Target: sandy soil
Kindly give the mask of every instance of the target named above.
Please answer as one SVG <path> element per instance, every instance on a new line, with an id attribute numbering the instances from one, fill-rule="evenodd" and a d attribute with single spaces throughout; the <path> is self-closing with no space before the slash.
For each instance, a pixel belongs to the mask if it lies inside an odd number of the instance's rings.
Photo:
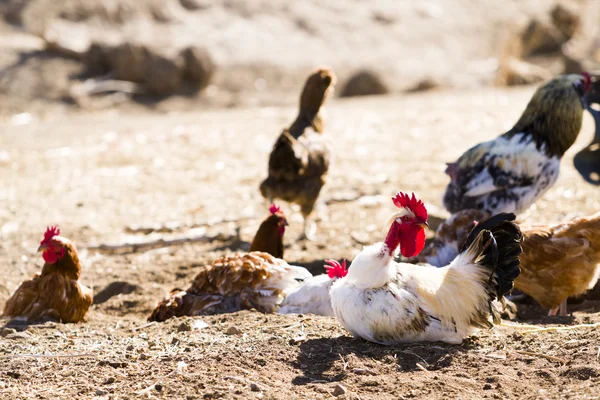
<path id="1" fill-rule="evenodd" d="M 350 338 L 332 317 L 262 315 L 254 311 L 146 325 L 146 317 L 156 301 L 173 286 L 186 286 L 202 265 L 227 252 L 246 248 L 267 209 L 256 188 L 266 173 L 267 156 L 278 131 L 294 117 L 292 107 L 260 107 L 196 112 L 122 112 L 74 113 L 1 119 L 0 152 L 0 237 L 0 304 L 20 282 L 41 267 L 41 258 L 34 252 L 47 224 L 60 224 L 63 234 L 77 242 L 84 263 L 83 281 L 95 289 L 97 304 L 93 305 L 85 324 L 65 325 L 51 323 L 0 330 L 0 390 L 3 398 L 268 398 L 272 399 L 331 398 L 337 384 L 345 386 L 347 399 L 428 398 L 598 398 L 600 336 L 595 328 L 573 326 L 600 322 L 600 303 L 589 301 L 572 305 L 573 317 L 547 319 L 536 306 L 523 306 L 521 320 L 479 334 L 458 347 L 438 343 L 385 347 Z M 285 205 L 291 224 L 285 238 L 287 260 L 320 273 L 324 258 L 352 258 L 363 244 L 381 240 L 383 224 L 393 209 L 388 197 L 397 190 L 413 190 L 435 210 L 447 181 L 442 166 L 472 144 L 498 135 L 513 124 L 535 88 L 483 89 L 331 101 L 327 108 L 327 133 L 333 140 L 336 157 L 325 197 L 330 202 L 321 220 L 318 243 L 296 241 L 301 231 L 301 217 Z M 556 222 L 599 210 L 598 189 L 585 183 L 572 168 L 572 155 L 589 142 L 594 125 L 588 114 L 580 137 L 565 159 L 558 183 L 521 219 L 528 223 Z M 115 253 L 93 250 L 90 246 L 204 233 L 213 238 L 210 242 Z M 573 329 L 530 332 L 527 325 L 569 327 Z M 171 226 L 145 235 L 133 227 Z M 240 329 L 240 334 L 226 334 L 232 325 Z M 234 237 L 239 226 L 242 240 Z M 219 222 L 224 217 L 238 222 Z"/>

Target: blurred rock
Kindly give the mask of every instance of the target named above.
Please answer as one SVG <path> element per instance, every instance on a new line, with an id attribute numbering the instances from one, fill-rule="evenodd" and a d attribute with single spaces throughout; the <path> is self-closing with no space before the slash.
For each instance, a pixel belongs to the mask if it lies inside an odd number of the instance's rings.
<path id="1" fill-rule="evenodd" d="M 225 334 L 228 335 L 235 335 L 242 334 L 242 331 L 238 328 L 234 326 L 230 326 L 226 331 Z"/>
<path id="2" fill-rule="evenodd" d="M 176 2 L 172 1 L 159 0 L 155 0 L 149 4 L 149 9 L 152 16 L 155 21 L 162 23 L 168 23 L 180 21 L 182 18 L 182 14 L 183 10 L 180 4 Z"/>
<path id="3" fill-rule="evenodd" d="M 351 76 L 340 93 L 340 97 L 348 97 L 372 95 L 380 95 L 389 93 L 389 89 L 380 76 L 375 72 L 368 70 L 362 70 Z"/>
<path id="4" fill-rule="evenodd" d="M 180 3 L 183 8 L 193 11 L 203 9 L 209 8 L 213 3 L 213 1 L 209 0 L 180 0 Z"/>
<path id="5" fill-rule="evenodd" d="M 503 61 L 499 69 L 496 80 L 496 84 L 500 86 L 508 86 L 525 85 L 545 81 L 552 78 L 552 73 L 544 68 L 525 61 L 523 61 L 513 57 L 509 57 Z"/>
<path id="6" fill-rule="evenodd" d="M 6 22 L 16 25 L 21 25 L 22 21 L 21 14 L 28 2 L 28 0 L 6 0 L 4 1 L 0 1 L 0 13 L 3 17 Z"/>
<path id="7" fill-rule="evenodd" d="M 91 45 L 91 41 L 87 27 L 83 24 L 70 22 L 65 20 L 55 19 L 48 24 L 43 34 L 43 38 L 46 44 L 46 48 L 50 51 L 56 52 L 64 56 L 79 59 L 83 59 L 88 52 Z"/>
<path id="8" fill-rule="evenodd" d="M 146 46 L 139 44 L 135 44 L 126 42 L 117 46 L 110 51 L 109 60 L 110 58 L 111 69 L 114 74 L 116 79 L 130 81 L 138 83 L 143 82 L 146 72 L 146 61 L 148 57 L 148 50 Z"/>
<path id="9" fill-rule="evenodd" d="M 565 43 L 567 39 L 556 27 L 546 24 L 538 20 L 532 20 L 523 32 L 521 36 L 522 48 L 522 56 L 525 57 L 538 54 L 545 54 L 559 51 L 563 43 Z"/>
<path id="10" fill-rule="evenodd" d="M 150 93 L 158 95 L 168 95 L 173 93 L 181 86 L 185 62 L 179 54 L 171 56 L 152 52 L 147 52 L 146 64 L 145 68 L 144 79 L 145 85 Z"/>
<path id="11" fill-rule="evenodd" d="M 580 17 L 571 9 L 562 4 L 557 4 L 551 12 L 552 21 L 555 27 L 559 29 L 565 36 L 567 40 L 572 38 L 577 31 L 579 30 L 581 23 Z"/>
<path id="12" fill-rule="evenodd" d="M 427 91 L 435 89 L 439 87 L 440 85 L 436 81 L 431 78 L 424 78 L 416 83 L 414 86 L 410 87 L 405 91 L 408 93 L 413 93 Z"/>
<path id="13" fill-rule="evenodd" d="M 192 82 L 201 90 L 208 86 L 215 72 L 216 68 L 211 56 L 207 49 L 202 47 L 192 46 L 185 49 L 182 53 L 185 64 L 184 77 Z"/>

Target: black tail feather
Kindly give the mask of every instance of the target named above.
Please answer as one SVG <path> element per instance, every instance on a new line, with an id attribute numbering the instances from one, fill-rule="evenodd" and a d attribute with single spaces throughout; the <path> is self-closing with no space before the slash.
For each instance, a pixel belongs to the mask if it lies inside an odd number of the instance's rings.
<path id="1" fill-rule="evenodd" d="M 516 218 L 515 214 L 511 213 L 502 213 L 491 217 L 475 226 L 470 233 L 462 247 L 461 252 L 466 250 L 474 244 L 479 235 L 483 232 L 484 236 L 480 243 L 486 243 L 487 233 L 493 238 L 496 248 L 496 257 L 492 257 L 493 251 L 484 253 L 490 253 L 491 260 L 484 260 L 479 264 L 484 265 L 490 268 L 490 275 L 488 283 L 493 292 L 490 294 L 499 299 L 513 288 L 513 281 L 520 275 L 519 261 L 519 257 L 522 251 L 521 244 L 523 237 L 520 229 L 517 224 L 513 222 Z"/>

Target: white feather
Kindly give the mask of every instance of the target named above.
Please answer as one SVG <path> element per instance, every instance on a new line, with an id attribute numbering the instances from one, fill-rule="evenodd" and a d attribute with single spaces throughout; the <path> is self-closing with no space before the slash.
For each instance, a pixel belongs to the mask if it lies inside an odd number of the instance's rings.
<path id="1" fill-rule="evenodd" d="M 383 242 L 374 245 L 366 247 L 356 256 L 349 269 L 348 275 L 334 283 L 330 291 L 331 303 L 335 316 L 342 325 L 354 335 L 375 342 L 385 344 L 419 341 L 443 341 L 449 343 L 460 343 L 463 339 L 477 330 L 469 324 L 473 314 L 488 298 L 483 282 L 486 271 L 484 267 L 474 264 L 469 253 L 462 253 L 449 266 L 440 268 L 394 262 L 389 256 L 381 256 L 382 250 L 386 250 Z M 428 321 L 421 329 L 418 325 L 419 315 Z"/>

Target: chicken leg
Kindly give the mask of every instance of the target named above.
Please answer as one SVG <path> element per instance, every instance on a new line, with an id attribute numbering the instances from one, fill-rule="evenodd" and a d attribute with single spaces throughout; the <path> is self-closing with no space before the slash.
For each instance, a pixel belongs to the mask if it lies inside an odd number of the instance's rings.
<path id="1" fill-rule="evenodd" d="M 567 316 L 567 300 L 565 299 L 560 305 L 560 306 L 556 308 L 549 311 L 548 316 L 556 316 L 558 313 L 558 316 Z"/>

